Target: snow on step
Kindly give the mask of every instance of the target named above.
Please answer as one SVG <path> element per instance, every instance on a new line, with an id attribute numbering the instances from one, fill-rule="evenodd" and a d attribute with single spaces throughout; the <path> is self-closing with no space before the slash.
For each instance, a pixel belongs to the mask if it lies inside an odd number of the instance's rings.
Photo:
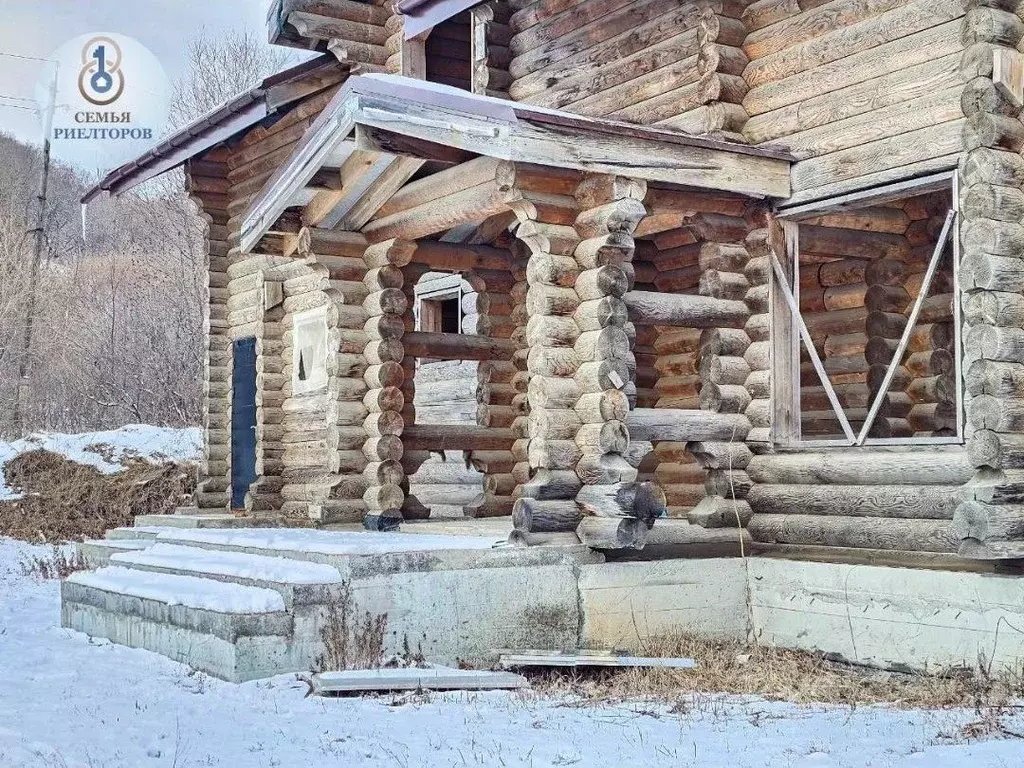
<path id="1" fill-rule="evenodd" d="M 114 563 L 162 568 L 256 581 L 295 585 L 340 583 L 343 579 L 337 568 L 329 565 L 306 561 L 227 551 L 203 549 L 159 542 L 146 550 L 113 554 L 110 559 Z"/>
<path id="2" fill-rule="evenodd" d="M 321 531 L 309 529 L 189 529 L 170 530 L 166 529 L 156 537 L 160 542 L 191 543 L 249 549 L 299 552 L 326 555 L 363 555 L 450 550 L 489 550 L 502 541 L 505 537 L 494 537 L 364 532 Z"/>
<path id="3" fill-rule="evenodd" d="M 246 586 L 190 576 L 158 573 L 131 569 L 118 566 L 112 566 L 89 572 L 78 572 L 68 578 L 66 582 L 108 592 L 161 602 L 170 606 L 177 605 L 220 613 L 245 613 L 250 614 L 283 612 L 285 608 L 282 596 L 274 590 Z"/>

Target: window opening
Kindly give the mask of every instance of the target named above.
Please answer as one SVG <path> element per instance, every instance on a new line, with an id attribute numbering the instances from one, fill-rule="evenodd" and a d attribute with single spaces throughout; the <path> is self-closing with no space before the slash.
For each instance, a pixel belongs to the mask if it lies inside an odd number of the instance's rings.
<path id="1" fill-rule="evenodd" d="M 959 303 L 955 281 L 959 258 L 955 177 L 947 174 L 915 190 L 903 185 L 867 193 L 861 198 L 830 201 L 781 213 L 786 248 L 781 260 L 773 256 L 776 323 L 775 418 L 777 443 L 861 445 L 963 442 Z"/>

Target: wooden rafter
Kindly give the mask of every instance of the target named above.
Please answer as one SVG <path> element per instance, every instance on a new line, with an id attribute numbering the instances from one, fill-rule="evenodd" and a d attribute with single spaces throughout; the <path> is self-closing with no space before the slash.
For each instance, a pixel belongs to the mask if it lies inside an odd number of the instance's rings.
<path id="1" fill-rule="evenodd" d="M 498 189 L 492 185 L 468 196 L 447 198 L 448 210 L 424 208 L 412 215 L 418 219 L 410 232 L 402 232 L 403 214 L 386 225 L 380 221 L 394 213 L 376 212 L 412 176 L 424 161 L 433 159 L 456 160 L 474 154 L 493 162 L 504 160 L 566 171 L 608 174 L 744 196 L 784 198 L 790 196 L 789 158 L 776 152 L 688 136 L 645 126 L 634 126 L 575 116 L 467 93 L 455 93 L 427 83 L 394 76 L 368 75 L 350 78 L 300 143 L 292 158 L 268 182 L 243 223 L 242 251 L 250 250 L 278 214 L 301 197 L 301 192 L 357 127 L 363 145 L 352 144 L 355 153 L 381 149 L 380 137 L 400 134 L 402 158 L 375 150 L 376 160 L 361 169 L 372 181 L 346 185 L 342 178 L 342 189 L 319 189 L 307 208 L 306 224 L 357 227 L 374 216 L 373 235 L 411 237 L 447 231 L 461 224 L 482 221 L 503 212 Z M 478 208 L 474 212 L 472 195 L 478 193 Z M 359 206 L 357 215 L 348 215 Z"/>

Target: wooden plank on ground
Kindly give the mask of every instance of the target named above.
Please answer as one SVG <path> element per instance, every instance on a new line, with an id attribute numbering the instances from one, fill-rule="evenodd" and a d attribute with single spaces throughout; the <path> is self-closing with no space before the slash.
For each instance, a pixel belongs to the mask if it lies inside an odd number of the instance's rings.
<path id="1" fill-rule="evenodd" d="M 598 667 L 654 667 L 684 669 L 691 669 L 697 666 L 693 659 L 683 658 L 639 657 L 627 655 L 621 655 L 611 651 L 591 651 L 587 650 L 565 651 L 538 651 L 502 652 L 499 657 L 499 665 L 505 667 L 527 667 L 536 666 L 569 667 L 591 666 Z"/>
<path id="2" fill-rule="evenodd" d="M 529 688 L 529 682 L 521 676 L 512 673 L 481 670 L 464 670 L 446 667 L 427 668 L 385 668 L 326 672 L 312 675 L 313 691 L 319 695 L 382 691 L 417 690 L 488 690 Z"/>

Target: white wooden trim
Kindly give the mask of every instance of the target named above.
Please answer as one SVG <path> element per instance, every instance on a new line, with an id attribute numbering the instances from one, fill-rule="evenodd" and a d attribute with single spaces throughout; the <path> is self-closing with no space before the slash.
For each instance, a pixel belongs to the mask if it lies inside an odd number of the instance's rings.
<path id="1" fill-rule="evenodd" d="M 326 161 L 331 154 L 348 136 L 354 126 L 354 110 L 346 108 L 339 111 L 330 121 L 327 129 L 312 135 L 311 140 L 298 150 L 281 172 L 254 203 L 243 223 L 239 245 L 241 253 L 248 253 L 271 227 L 286 205 L 283 201 L 291 200 L 298 191 L 304 188 Z"/>
<path id="2" fill-rule="evenodd" d="M 925 300 L 929 292 L 953 224 L 957 214 L 955 208 L 951 208 L 948 213 L 921 286 L 899 344 L 893 358 L 888 367 L 884 379 L 867 415 L 857 439 L 856 445 L 863 444 L 881 406 L 887 395 L 893 379 L 908 345 Z"/>
<path id="3" fill-rule="evenodd" d="M 774 251 L 769 249 L 771 261 L 778 283 L 794 317 L 797 321 L 802 339 L 835 413 L 851 446 L 856 439 L 849 421 L 842 407 L 816 350 L 809 332 L 800 312 L 792 291 L 787 284 L 785 273 Z"/>
<path id="4" fill-rule="evenodd" d="M 954 369 L 957 380 L 956 393 L 956 413 L 957 435 L 962 442 L 965 429 L 965 415 L 964 392 L 966 385 L 966 378 L 963 365 L 962 312 L 962 300 L 960 288 L 960 263 L 962 255 L 961 251 L 960 232 L 961 211 L 960 206 L 960 178 L 958 173 L 954 173 L 952 180 L 952 204 L 957 216 L 952 234 L 953 240 L 953 288 L 954 358 Z"/>
<path id="5" fill-rule="evenodd" d="M 947 188 L 956 177 L 956 171 L 945 171 L 940 173 L 860 191 L 849 193 L 835 198 L 806 203 L 790 207 L 780 205 L 777 210 L 777 215 L 781 218 L 797 220 L 845 208 L 855 209 L 906 197 L 918 195 Z"/>

